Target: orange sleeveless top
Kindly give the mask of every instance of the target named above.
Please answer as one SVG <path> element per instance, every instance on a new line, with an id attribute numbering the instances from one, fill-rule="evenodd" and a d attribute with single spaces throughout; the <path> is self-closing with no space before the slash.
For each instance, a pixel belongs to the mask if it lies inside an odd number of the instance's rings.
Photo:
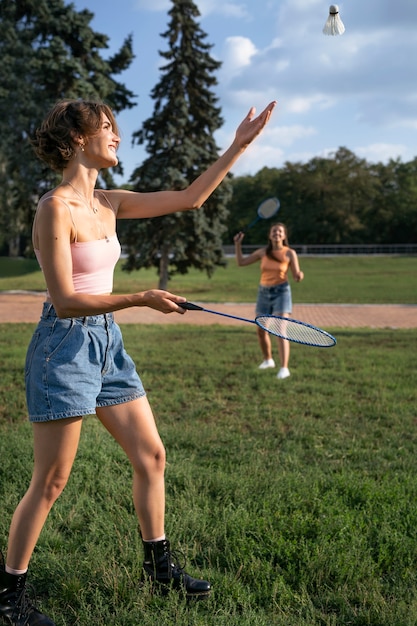
<path id="1" fill-rule="evenodd" d="M 276 260 L 272 260 L 265 254 L 261 260 L 261 271 L 260 284 L 263 286 L 273 286 L 287 282 L 287 276 L 289 265 L 289 260 L 287 256 L 288 249 L 285 245 L 282 249 L 273 251 L 273 254 Z"/>

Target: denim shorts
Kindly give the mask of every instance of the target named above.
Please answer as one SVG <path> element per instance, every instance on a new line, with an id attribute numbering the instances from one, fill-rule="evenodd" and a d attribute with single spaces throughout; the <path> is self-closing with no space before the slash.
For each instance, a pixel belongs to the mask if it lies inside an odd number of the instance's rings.
<path id="1" fill-rule="evenodd" d="M 40 422 L 94 414 L 97 407 L 102 407 L 120 404 L 145 396 L 145 391 L 138 375 L 133 361 L 125 351 L 120 328 L 114 321 L 113 313 L 75 318 L 58 319 L 52 304 L 44 303 L 41 318 L 29 344 L 26 357 L 25 372 L 26 394 L 29 418 L 33 422 Z"/>
<path id="2" fill-rule="evenodd" d="M 291 288 L 288 282 L 272 286 L 272 287 L 259 285 L 256 306 L 256 316 L 263 315 L 278 315 L 286 313 L 288 314 L 292 312 L 292 299 Z"/>

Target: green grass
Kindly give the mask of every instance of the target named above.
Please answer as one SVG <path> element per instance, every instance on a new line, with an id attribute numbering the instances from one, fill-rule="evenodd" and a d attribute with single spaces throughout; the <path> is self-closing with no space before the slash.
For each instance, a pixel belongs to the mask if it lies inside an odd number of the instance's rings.
<path id="1" fill-rule="evenodd" d="M 298 284 L 292 284 L 294 302 L 303 303 L 346 303 L 375 304 L 384 303 L 415 304 L 417 300 L 417 256 L 363 256 L 311 257 L 300 257 L 300 264 L 305 274 L 305 280 Z M 256 298 L 257 285 L 259 281 L 259 264 L 240 268 L 236 266 L 234 259 L 228 259 L 227 268 L 218 268 L 210 280 L 205 274 L 194 270 L 186 275 L 173 277 L 168 287 L 171 292 L 203 302 L 254 302 Z M 32 290 L 43 291 L 45 287 L 44 280 L 36 262 L 32 260 L 13 260 L 2 257 L 0 261 L 0 291 L 13 290 Z M 129 293 L 158 287 L 158 278 L 155 270 L 142 270 L 128 274 L 122 270 L 122 261 L 116 268 L 114 284 L 114 292 L 119 293 Z"/>
<path id="2" fill-rule="evenodd" d="M 142 553 L 131 498 L 131 470 L 122 452 L 93 416 L 86 418 L 78 455 L 70 482 L 49 517 L 33 557 L 30 578 L 37 588 L 39 605 L 61 626 L 172 626 L 414 626 L 417 622 L 417 415 L 416 330 L 360 330 L 330 329 L 338 338 L 337 346 L 328 350 L 292 345 L 291 378 L 278 382 L 273 370 L 258 371 L 259 352 L 253 328 L 126 325 L 123 329 L 127 349 L 135 359 L 152 404 L 167 451 L 167 531 L 175 547 L 186 552 L 188 571 L 211 580 L 215 591 L 210 601 L 187 605 L 175 594 L 164 599 L 152 595 L 147 587 L 138 589 Z M 0 544 L 5 545 L 10 517 L 31 476 L 31 426 L 26 422 L 23 383 L 24 354 L 33 325 L 0 325 L 1 372 L 0 405 Z"/>

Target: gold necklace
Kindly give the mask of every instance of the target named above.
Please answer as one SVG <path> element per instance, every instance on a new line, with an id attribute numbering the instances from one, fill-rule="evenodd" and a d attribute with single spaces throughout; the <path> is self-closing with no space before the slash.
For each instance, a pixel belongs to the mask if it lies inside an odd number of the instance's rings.
<path id="1" fill-rule="evenodd" d="M 77 189 L 71 182 L 67 181 L 63 181 L 63 182 L 71 187 L 77 194 L 87 205 L 92 210 L 94 214 L 98 214 L 98 208 L 88 201 L 87 197 L 78 190 Z"/>
<path id="2" fill-rule="evenodd" d="M 78 190 L 76 188 L 71 182 L 67 181 L 61 181 L 65 184 L 69 185 L 77 194 L 83 201 L 93 212 L 96 216 L 98 213 L 99 209 L 88 201 L 86 197 Z M 100 235 L 104 235 L 104 239 L 108 242 L 109 242 L 109 238 L 104 230 L 102 222 L 100 218 L 99 217 L 99 221 Z M 102 238 L 101 236 L 100 239 Z"/>

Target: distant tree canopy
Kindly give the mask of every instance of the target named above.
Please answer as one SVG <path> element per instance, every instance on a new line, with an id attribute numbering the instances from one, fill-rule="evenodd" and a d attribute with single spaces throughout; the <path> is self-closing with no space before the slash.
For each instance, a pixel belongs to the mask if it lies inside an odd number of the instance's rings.
<path id="1" fill-rule="evenodd" d="M 264 244 L 271 224 L 279 220 L 286 224 L 291 242 L 303 244 L 417 243 L 417 158 L 407 164 L 394 159 L 386 163 L 369 164 L 366 160 L 358 158 L 346 148 L 341 147 L 328 158 L 315 157 L 306 163 L 287 163 L 281 168 L 264 168 L 252 176 L 237 177 L 233 179 L 233 196 L 229 205 L 230 215 L 227 235 L 223 243 L 231 243 L 235 233 L 242 229 L 254 219 L 257 207 L 261 201 L 270 196 L 277 196 L 281 204 L 279 212 L 272 220 L 260 221 L 245 237 L 245 244 Z"/>
<path id="2" fill-rule="evenodd" d="M 94 14 L 86 10 L 76 12 L 72 3 L 67 5 L 61 0 L 0 0 L 0 7 L 0 183 L 2 190 L 0 198 L 0 249 L 5 247 L 10 255 L 24 252 L 24 243 L 29 240 L 34 208 L 39 194 L 57 182 L 57 176 L 37 160 L 28 141 L 51 105 L 61 98 L 88 98 L 105 100 L 117 113 L 133 105 L 133 93 L 113 78 L 127 68 L 133 59 L 131 37 L 127 37 L 119 51 L 106 61 L 100 56 L 100 52 L 108 47 L 108 36 L 93 31 L 89 25 Z M 111 175 L 107 172 L 104 176 L 110 179 Z"/>
<path id="3" fill-rule="evenodd" d="M 215 268 L 224 264 L 222 245 L 231 243 L 235 233 L 254 220 L 258 204 L 268 196 L 278 196 L 282 205 L 276 219 L 287 224 L 291 242 L 300 244 L 417 243 L 417 158 L 405 164 L 399 160 L 373 164 L 357 157 L 346 148 L 341 147 L 327 158 L 316 157 L 305 163 L 287 163 L 281 168 L 264 168 L 252 176 L 228 177 L 200 210 L 122 225 L 120 234 L 129 251 L 127 270 L 154 266 L 158 268 L 161 286 L 166 286 L 171 275 L 197 268 L 211 275 Z M 91 98 L 105 100 L 117 113 L 134 106 L 134 94 L 115 78 L 130 65 L 133 57 L 131 36 L 127 36 L 119 51 L 105 61 L 100 54 L 108 48 L 109 36 L 92 31 L 90 24 L 94 14 L 86 10 L 78 12 L 63 0 L 0 0 L 0 187 L 0 253 L 13 255 L 29 253 L 33 214 L 39 195 L 58 182 L 57 175 L 37 160 L 31 148 L 29 139 L 51 105 L 61 98 Z M 198 23 L 199 12 L 192 0 L 172 0 L 168 30 L 163 35 L 169 48 L 160 54 L 166 63 L 161 70 L 161 77 L 151 93 L 154 103 L 154 113 L 133 136 L 134 143 L 145 144 L 148 156 L 132 175 L 131 184 L 138 191 L 184 188 L 217 158 L 218 152 L 213 136 L 223 122 L 213 89 L 218 84 L 215 75 L 221 64 L 210 56 L 211 47 Z M 266 240 L 271 221 L 260 221 L 246 236 L 244 243 L 262 245 Z M 101 183 L 112 185 L 111 172 L 103 171 Z"/>
<path id="4" fill-rule="evenodd" d="M 223 123 L 212 89 L 217 83 L 214 73 L 221 65 L 208 54 L 212 46 L 206 43 L 206 35 L 201 29 L 197 21 L 200 14 L 195 4 L 190 0 L 172 0 L 168 30 L 161 35 L 169 42 L 168 50 L 159 54 L 168 62 L 161 68 L 161 78 L 150 94 L 155 103 L 153 115 L 133 137 L 140 144 L 145 144 L 149 157 L 133 172 L 132 181 L 135 190 L 142 191 L 181 189 L 187 186 L 218 157 L 218 149 L 212 135 Z M 190 267 L 197 268 L 211 275 L 216 266 L 223 265 L 222 238 L 225 231 L 228 214 L 227 206 L 231 196 L 230 182 L 226 179 L 198 211 L 190 211 L 148 220 L 131 222 L 125 227 L 121 225 L 121 237 L 128 250 L 129 256 L 125 267 L 129 270 L 155 266 L 159 269 L 159 288 L 166 288 L 169 278 L 176 273 L 186 273 Z"/>

